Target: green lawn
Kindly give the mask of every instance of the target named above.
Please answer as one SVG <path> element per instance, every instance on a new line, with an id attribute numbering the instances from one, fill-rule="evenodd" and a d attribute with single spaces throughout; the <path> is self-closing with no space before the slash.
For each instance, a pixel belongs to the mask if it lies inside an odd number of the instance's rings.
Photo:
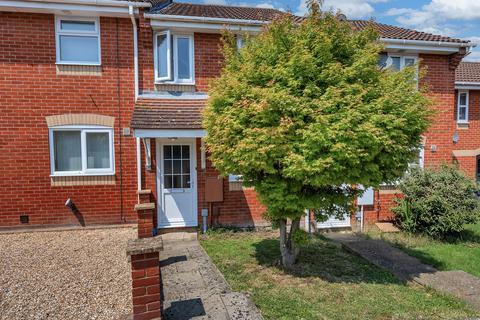
<path id="1" fill-rule="evenodd" d="M 278 266 L 279 246 L 276 233 L 214 233 L 207 236 L 201 243 L 234 290 L 249 292 L 253 301 L 259 308 L 266 319 L 406 319 L 463 319 L 477 315 L 466 304 L 456 299 L 439 294 L 431 290 L 410 287 L 400 283 L 390 274 L 372 265 L 360 258 L 344 251 L 337 245 L 321 237 L 315 238 L 309 246 L 303 250 L 298 265 L 294 271 L 288 273 Z"/>
<path id="2" fill-rule="evenodd" d="M 417 236 L 404 233 L 387 234 L 369 233 L 369 235 L 375 238 L 381 238 L 389 242 L 402 249 L 409 254 L 418 258 L 424 262 L 434 266 L 441 270 L 462 270 L 470 273 L 473 275 L 480 277 L 480 224 L 470 225 L 464 233 L 458 237 L 448 239 L 445 241 L 441 241 L 424 236 Z"/>

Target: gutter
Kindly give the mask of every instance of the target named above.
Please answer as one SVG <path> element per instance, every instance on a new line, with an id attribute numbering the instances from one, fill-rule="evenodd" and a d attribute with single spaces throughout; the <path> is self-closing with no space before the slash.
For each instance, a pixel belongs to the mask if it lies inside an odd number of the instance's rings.
<path id="1" fill-rule="evenodd" d="M 455 84 L 458 85 L 467 85 L 480 86 L 480 82 L 464 82 L 456 81 Z"/>
<path id="2" fill-rule="evenodd" d="M 440 47 L 466 48 L 476 47 L 476 44 L 472 42 L 467 43 L 459 42 L 446 42 L 436 41 L 414 40 L 398 39 L 394 39 L 380 37 L 380 41 L 389 44 L 412 45 L 416 45 Z"/>
<path id="3" fill-rule="evenodd" d="M 53 3 L 69 4 L 88 5 L 110 6 L 123 7 L 151 7 L 151 4 L 146 2 L 135 2 L 125 1 L 105 0 L 29 0 L 29 2 Z"/>
<path id="4" fill-rule="evenodd" d="M 133 30 L 134 52 L 134 83 L 135 101 L 136 103 L 139 93 L 139 86 L 138 73 L 139 75 L 138 66 L 138 36 L 136 20 L 135 18 L 133 6 L 131 4 L 129 7 L 129 13 L 132 23 Z"/>

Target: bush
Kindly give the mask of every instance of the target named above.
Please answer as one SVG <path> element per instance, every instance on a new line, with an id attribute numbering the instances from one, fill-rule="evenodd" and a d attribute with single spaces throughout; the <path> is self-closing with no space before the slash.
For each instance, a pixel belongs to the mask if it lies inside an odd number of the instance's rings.
<path id="1" fill-rule="evenodd" d="M 477 196 L 479 190 L 478 185 L 454 167 L 444 165 L 437 170 L 429 169 L 415 169 L 409 172 L 399 185 L 399 187 L 405 197 L 397 200 L 398 206 L 392 210 L 396 215 L 397 223 L 403 230 L 414 233 L 422 233 L 437 237 L 444 237 L 457 234 L 464 230 L 466 224 L 480 222 L 480 201 Z"/>

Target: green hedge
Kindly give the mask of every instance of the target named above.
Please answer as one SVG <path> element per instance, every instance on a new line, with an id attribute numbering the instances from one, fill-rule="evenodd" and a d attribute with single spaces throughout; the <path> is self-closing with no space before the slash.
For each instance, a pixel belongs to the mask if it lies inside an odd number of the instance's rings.
<path id="1" fill-rule="evenodd" d="M 398 206 L 393 209 L 399 226 L 406 231 L 414 233 L 422 233 L 437 237 L 443 237 L 456 234 L 464 230 L 466 224 L 480 222 L 480 201 L 477 196 L 479 189 L 478 185 L 456 168 L 445 165 L 437 169 L 412 169 L 401 182 L 399 187 L 405 198 L 397 199 Z"/>

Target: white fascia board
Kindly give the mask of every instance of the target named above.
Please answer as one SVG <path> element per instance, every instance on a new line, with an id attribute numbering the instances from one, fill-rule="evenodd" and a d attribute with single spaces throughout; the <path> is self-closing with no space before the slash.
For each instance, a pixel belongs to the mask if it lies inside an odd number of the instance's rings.
<path id="1" fill-rule="evenodd" d="M 390 44 L 386 43 L 384 47 L 388 52 L 388 50 L 397 51 L 402 51 L 418 53 L 422 53 L 443 54 L 450 54 L 455 53 L 459 51 L 459 48 L 451 47 L 441 47 L 422 45 L 423 46 L 412 45 Z"/>
<path id="2" fill-rule="evenodd" d="M 426 41 L 418 40 L 392 39 L 380 38 L 380 42 L 384 44 L 386 50 L 411 52 L 420 53 L 443 54 L 450 54 L 454 53 L 459 52 L 461 48 L 466 48 L 468 53 L 470 48 L 477 46 L 473 43 L 445 42 Z"/>
<path id="3" fill-rule="evenodd" d="M 71 4 L 86 5 L 105 6 L 128 7 L 132 6 L 133 7 L 151 7 L 151 4 L 148 2 L 123 1 L 110 0 L 29 0 L 21 2 L 27 2 L 48 3 Z M 8 0 L 5 2 L 9 2 Z"/>
<path id="4" fill-rule="evenodd" d="M 455 82 L 455 89 L 458 90 L 480 90 L 480 82 Z"/>
<path id="5" fill-rule="evenodd" d="M 269 21 L 253 20 L 238 19 L 218 18 L 207 17 L 189 16 L 174 15 L 154 14 L 150 14 L 146 13 L 144 18 L 148 18 L 152 20 L 174 21 L 191 22 L 198 22 L 209 23 L 222 24 L 245 25 L 266 25 L 270 23 Z"/>
<path id="6" fill-rule="evenodd" d="M 74 16 L 101 16 L 124 17 L 129 17 L 129 7 L 85 5 L 54 3 L 47 3 L 24 1 L 20 1 L 0 0 L 0 11 L 17 12 L 46 13 L 67 16 L 69 15 Z M 138 9 L 134 12 L 138 15 Z"/>
<path id="7" fill-rule="evenodd" d="M 257 33 L 261 31 L 261 26 L 242 25 L 236 24 L 227 24 L 215 23 L 199 22 L 179 21 L 157 20 L 151 20 L 151 24 L 152 28 L 157 29 L 165 29 L 190 30 L 194 30 L 198 32 L 213 32 L 217 33 L 222 30 L 227 30 L 241 32 L 253 33 Z"/>
<path id="8" fill-rule="evenodd" d="M 449 42 L 433 41 L 417 40 L 397 39 L 383 38 L 383 37 L 379 39 L 381 42 L 389 44 L 399 44 L 404 45 L 427 46 L 432 47 L 430 46 L 441 47 L 453 47 L 458 48 L 463 47 L 467 48 L 476 46 L 476 44 L 471 42 L 467 43 L 459 42 Z"/>
<path id="9" fill-rule="evenodd" d="M 181 129 L 164 130 L 162 129 L 134 129 L 134 137 L 141 138 L 174 138 L 201 138 L 206 136 L 207 134 L 206 130 L 200 129 L 195 130 Z"/>

